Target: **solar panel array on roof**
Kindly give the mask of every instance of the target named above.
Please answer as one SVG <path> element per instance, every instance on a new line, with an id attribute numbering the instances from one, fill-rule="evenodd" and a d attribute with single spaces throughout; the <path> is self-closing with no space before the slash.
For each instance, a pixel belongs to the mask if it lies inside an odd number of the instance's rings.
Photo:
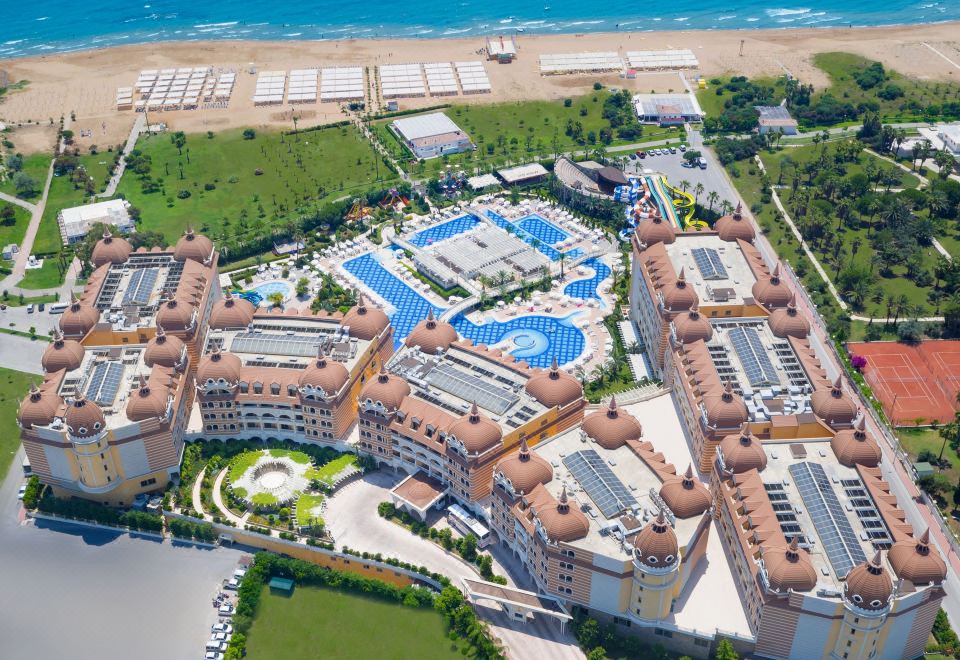
<path id="1" fill-rule="evenodd" d="M 564 457 L 563 462 L 586 492 L 605 518 L 611 518 L 637 505 L 637 500 L 627 487 L 618 478 L 595 450 L 589 449 L 579 451 Z"/>
<path id="2" fill-rule="evenodd" d="M 133 272 L 122 300 L 123 305 L 129 304 L 144 305 L 148 302 L 159 275 L 159 268 L 147 268 L 145 269 L 139 269 Z"/>
<path id="3" fill-rule="evenodd" d="M 729 337 L 751 385 L 755 387 L 760 387 L 779 384 L 780 380 L 776 370 L 769 357 L 755 328 L 749 327 L 737 327 L 729 330 Z"/>
<path id="4" fill-rule="evenodd" d="M 123 365 L 118 362 L 99 362 L 95 367 L 86 388 L 85 395 L 87 399 L 93 401 L 102 406 L 108 406 L 114 403 L 123 376 Z"/>
<path id="5" fill-rule="evenodd" d="M 789 470 L 820 538 L 821 544 L 837 576 L 843 578 L 855 566 L 867 560 L 860 545 L 856 534 L 847 518 L 844 510 L 831 486 L 830 481 L 821 465 L 817 463 L 802 462 L 790 465 Z"/>
<path id="6" fill-rule="evenodd" d="M 498 415 L 504 414 L 519 398 L 516 394 L 466 371 L 458 369 L 446 364 L 440 364 L 431 370 L 427 378 L 430 385 L 466 401 L 475 401 L 477 405 Z"/>
<path id="7" fill-rule="evenodd" d="M 707 248 L 700 247 L 692 249 L 692 253 L 698 268 L 703 278 L 707 280 L 716 279 L 728 279 L 728 273 L 720 258 L 718 251 L 713 248 Z"/>
<path id="8" fill-rule="evenodd" d="M 317 355 L 322 339 L 320 335 L 274 335 L 251 332 L 241 332 L 234 336 L 229 351 L 236 353 L 245 353 L 263 355 L 273 355 L 311 357 Z"/>

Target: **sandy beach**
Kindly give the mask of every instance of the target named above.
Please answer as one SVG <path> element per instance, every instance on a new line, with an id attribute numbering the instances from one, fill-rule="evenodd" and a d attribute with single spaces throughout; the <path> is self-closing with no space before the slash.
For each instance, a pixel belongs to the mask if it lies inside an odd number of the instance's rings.
<path id="1" fill-rule="evenodd" d="M 483 38 L 466 39 L 310 41 L 243 41 L 165 42 L 0 61 L 0 68 L 12 81 L 29 80 L 27 89 L 10 94 L 0 107 L 0 120 L 15 125 L 38 121 L 42 127 L 18 131 L 18 148 L 26 152 L 50 147 L 54 135 L 48 121 L 75 113 L 74 131 L 91 130 L 91 136 L 79 142 L 80 146 L 118 144 L 125 138 L 137 114 L 131 110 L 117 111 L 114 105 L 116 88 L 133 85 L 140 70 L 202 65 L 237 71 L 237 82 L 228 108 L 151 113 L 150 122 L 162 121 L 174 130 L 193 132 L 241 127 L 291 126 L 290 106 L 254 107 L 252 99 L 256 76 L 249 73 L 251 65 L 260 71 L 352 64 L 366 66 L 369 83 L 378 64 L 442 62 L 482 59 Z M 490 94 L 400 100 L 401 109 L 448 103 L 492 103 L 531 99 L 551 99 L 587 92 L 595 81 L 645 92 L 685 89 L 679 72 L 640 73 L 636 80 L 625 80 L 614 74 L 540 76 L 538 60 L 540 54 L 598 51 L 691 48 L 700 61 L 700 71 L 683 73 L 689 79 L 700 73 L 708 77 L 733 71 L 750 76 L 788 73 L 819 88 L 827 84 L 826 76 L 811 63 L 814 53 L 844 50 L 880 61 L 903 74 L 931 80 L 960 80 L 960 23 L 873 28 L 590 33 L 548 36 L 518 36 L 519 57 L 511 64 L 485 63 L 493 90 Z M 295 106 L 301 127 L 341 120 L 344 113 L 337 103 L 316 103 Z"/>

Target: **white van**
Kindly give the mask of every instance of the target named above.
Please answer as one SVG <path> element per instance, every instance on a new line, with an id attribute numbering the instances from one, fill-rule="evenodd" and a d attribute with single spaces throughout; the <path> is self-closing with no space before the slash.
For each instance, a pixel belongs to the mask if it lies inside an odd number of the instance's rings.
<path id="1" fill-rule="evenodd" d="M 228 647 L 227 643 L 213 640 L 209 640 L 206 644 L 206 651 L 221 652 L 226 652 Z"/>

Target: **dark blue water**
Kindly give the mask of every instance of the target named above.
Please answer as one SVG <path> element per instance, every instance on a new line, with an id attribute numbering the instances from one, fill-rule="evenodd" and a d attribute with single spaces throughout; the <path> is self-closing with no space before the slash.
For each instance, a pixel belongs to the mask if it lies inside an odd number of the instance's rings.
<path id="1" fill-rule="evenodd" d="M 690 29 L 776 28 L 884 25 L 935 22 L 960 19 L 960 3 L 955 0 L 886 1 L 864 0 L 756 0 L 703 2 L 694 0 L 675 0 L 669 3 L 605 3 L 576 0 L 453 0 L 445 3 L 432 0 L 369 0 L 362 2 L 315 0 L 288 2 L 190 0 L 95 0 L 88 2 L 49 0 L 33 3 L 9 0 L 0 13 L 0 59 L 133 43 L 176 40 L 239 39 L 300 40 L 393 37 L 444 38 L 516 33 L 533 34 Z"/>

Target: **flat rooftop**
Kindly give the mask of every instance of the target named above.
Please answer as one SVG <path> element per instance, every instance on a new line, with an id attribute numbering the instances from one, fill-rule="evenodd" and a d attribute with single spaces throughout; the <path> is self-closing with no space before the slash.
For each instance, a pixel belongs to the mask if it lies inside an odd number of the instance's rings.
<path id="1" fill-rule="evenodd" d="M 685 116 L 700 116 L 704 114 L 694 94 L 638 94 L 633 97 L 635 109 L 639 116 L 655 116 L 660 114 L 663 107 L 671 107 L 671 112 L 675 111 Z"/>
<path id="2" fill-rule="evenodd" d="M 551 264 L 550 260 L 535 248 L 517 237 L 496 226 L 487 220 L 460 235 L 421 249 L 418 259 L 422 259 L 424 254 L 435 259 L 458 275 L 473 279 L 482 275 L 493 278 L 501 271 L 515 274 L 519 277 L 526 277 L 539 273 L 542 268 Z"/>
<path id="3" fill-rule="evenodd" d="M 715 234 L 686 234 L 678 236 L 674 243 L 664 246 L 677 274 L 683 269 L 687 284 L 693 286 L 699 298 L 701 309 L 712 304 L 723 305 L 742 304 L 746 299 L 753 300 L 752 287 L 757 280 L 745 256 L 736 243 L 725 241 Z"/>
<path id="4" fill-rule="evenodd" d="M 180 281 L 184 264 L 173 259 L 172 252 L 133 252 L 124 263 L 111 264 L 93 305 L 101 312 L 101 321 L 109 321 L 115 330 L 125 330 L 153 325 L 152 320 L 165 293 L 174 294 Z"/>
<path id="5" fill-rule="evenodd" d="M 405 139 L 411 141 L 449 134 L 462 134 L 463 132 L 448 116 L 441 112 L 398 119 L 393 122 L 394 128 L 402 134 Z"/>

